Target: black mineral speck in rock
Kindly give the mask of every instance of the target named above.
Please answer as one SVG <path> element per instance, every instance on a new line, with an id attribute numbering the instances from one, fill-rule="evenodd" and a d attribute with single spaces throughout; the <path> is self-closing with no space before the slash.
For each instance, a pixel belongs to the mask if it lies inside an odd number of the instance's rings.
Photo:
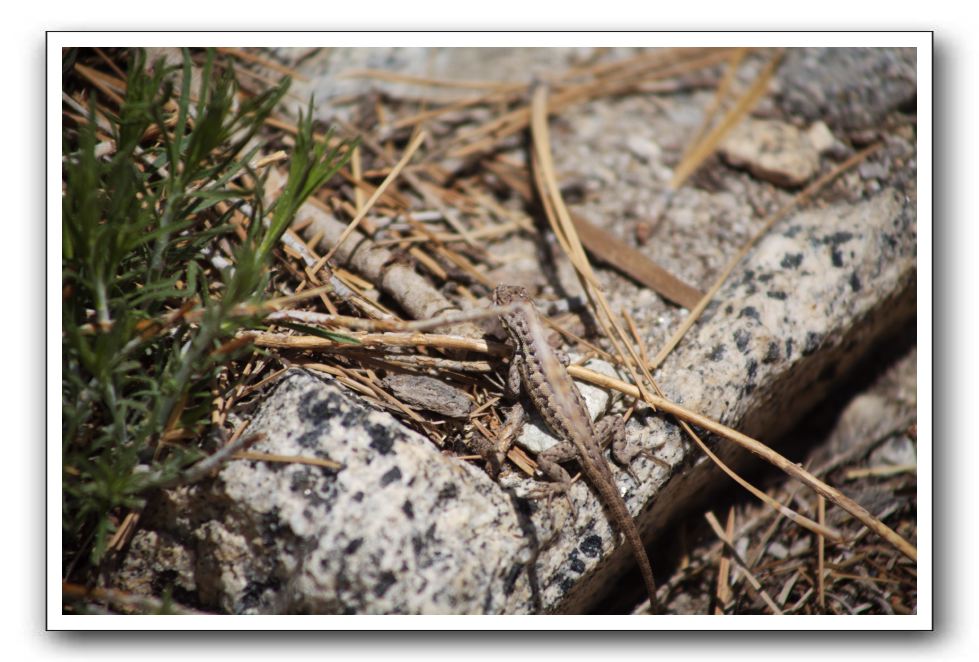
<path id="1" fill-rule="evenodd" d="M 384 487 L 394 482 L 399 481 L 402 477 L 402 473 L 399 467 L 394 467 L 384 474 L 381 479 L 381 486 Z"/>
<path id="2" fill-rule="evenodd" d="M 590 558 L 597 558 L 601 552 L 602 538 L 596 535 L 589 535 L 584 538 L 578 547 L 584 555 Z"/>

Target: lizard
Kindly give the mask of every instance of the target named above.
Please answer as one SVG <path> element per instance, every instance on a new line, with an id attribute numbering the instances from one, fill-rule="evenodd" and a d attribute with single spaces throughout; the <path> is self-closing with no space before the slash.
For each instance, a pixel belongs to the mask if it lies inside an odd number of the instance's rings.
<path id="1" fill-rule="evenodd" d="M 593 423 L 578 389 L 555 350 L 549 344 L 537 311 L 525 288 L 499 284 L 492 295 L 496 306 L 510 306 L 499 318 L 513 347 L 506 388 L 508 396 L 516 398 L 522 389 L 552 431 L 562 442 L 538 455 L 537 462 L 541 474 L 558 484 L 560 491 L 567 492 L 571 482 L 570 476 L 560 463 L 576 459 L 582 472 L 609 513 L 614 524 L 626 538 L 638 565 L 653 609 L 657 608 L 655 581 L 649 560 L 636 525 L 619 492 L 603 453 L 605 442 L 613 439 L 622 440 L 624 429 L 621 417 L 605 417 L 598 424 Z"/>

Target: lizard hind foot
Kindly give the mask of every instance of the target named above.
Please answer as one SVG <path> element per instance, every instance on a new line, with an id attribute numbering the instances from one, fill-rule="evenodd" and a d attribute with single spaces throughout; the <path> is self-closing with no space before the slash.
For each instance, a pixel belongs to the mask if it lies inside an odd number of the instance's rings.
<path id="1" fill-rule="evenodd" d="M 632 468 L 631 465 L 625 465 L 622 467 L 630 477 L 635 484 L 638 485 L 640 484 L 640 480 L 638 476 Z"/>
<path id="2" fill-rule="evenodd" d="M 671 464 L 657 455 L 656 452 L 665 446 L 667 442 L 663 441 L 651 447 L 640 449 L 633 457 L 641 456 L 654 463 L 669 472 L 673 469 Z"/>
<path id="3" fill-rule="evenodd" d="M 577 509 L 571 496 L 570 491 L 570 483 L 546 483 L 536 487 L 526 494 L 526 498 L 535 500 L 540 499 L 545 499 L 545 508 L 550 511 L 551 503 L 555 496 L 561 496 L 565 498 L 568 504 L 571 513 L 576 520 L 577 518 Z"/>

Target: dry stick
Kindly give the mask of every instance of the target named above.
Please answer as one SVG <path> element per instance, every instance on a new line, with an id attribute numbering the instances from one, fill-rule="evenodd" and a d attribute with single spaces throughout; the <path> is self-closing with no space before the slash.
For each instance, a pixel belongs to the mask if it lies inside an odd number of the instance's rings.
<path id="1" fill-rule="evenodd" d="M 801 577 L 801 573 L 797 569 L 786 583 L 784 583 L 782 589 L 778 595 L 776 601 L 780 606 L 784 606 L 788 598 L 795 586 L 797 582 Z"/>
<path id="2" fill-rule="evenodd" d="M 364 290 L 373 286 L 370 282 L 366 284 L 357 275 L 339 267 L 332 271 L 337 283 L 342 283 L 351 304 L 353 304 L 367 316 L 373 318 L 395 319 L 397 315 L 378 301 L 368 297 Z"/>
<path id="3" fill-rule="evenodd" d="M 741 249 L 727 265 L 704 296 L 656 356 L 649 367 L 652 371 L 659 367 L 701 315 L 735 268 L 760 239 L 770 230 L 773 225 L 784 218 L 792 210 L 806 201 L 837 177 L 861 162 L 880 147 L 882 143 L 876 143 L 855 154 L 808 186 L 794 198 L 768 218 L 762 227 Z"/>
<path id="4" fill-rule="evenodd" d="M 822 536 L 818 536 L 817 541 L 817 567 L 818 589 L 818 602 L 821 608 L 825 610 L 825 541 Z M 825 521 L 825 499 L 822 495 L 818 495 L 817 500 L 817 513 L 818 519 L 821 523 Z"/>
<path id="5" fill-rule="evenodd" d="M 277 463 L 304 464 L 321 467 L 334 470 L 338 470 L 344 467 L 340 463 L 330 460 L 314 457 L 295 455 L 285 455 L 251 451 L 240 451 L 230 456 L 233 459 L 259 461 Z"/>
<path id="6" fill-rule="evenodd" d="M 123 98 L 112 88 L 112 84 L 117 82 L 116 80 L 96 70 L 76 62 L 74 68 L 77 73 L 104 94 L 118 106 L 122 106 L 124 102 Z M 125 84 L 121 87 L 125 91 Z"/>
<path id="7" fill-rule="evenodd" d="M 426 137 L 425 132 L 419 132 L 407 147 L 401 159 L 398 163 L 365 203 L 357 215 L 351 221 L 330 250 L 319 261 L 313 271 L 318 272 L 333 256 L 337 250 L 343 243 L 356 229 L 358 225 L 384 191 L 396 178 Z"/>
<path id="8" fill-rule="evenodd" d="M 809 588 L 804 595 L 789 608 L 783 611 L 784 613 L 789 614 L 795 613 L 807 604 L 813 592 L 813 588 Z"/>
<path id="9" fill-rule="evenodd" d="M 313 361 L 297 361 L 293 365 L 307 369 L 322 372 L 332 376 L 338 381 L 352 390 L 370 398 L 377 399 L 375 391 L 349 376 L 346 372 L 333 365 L 321 363 Z"/>
<path id="10" fill-rule="evenodd" d="M 739 99 L 735 105 L 709 133 L 690 152 L 689 156 L 677 166 L 670 184 L 671 188 L 675 190 L 695 171 L 723 138 L 757 102 L 765 92 L 770 81 L 782 59 L 783 51 L 779 50 L 753 82 L 744 95 Z"/>
<path id="11" fill-rule="evenodd" d="M 273 371 L 267 376 L 255 383 L 244 388 L 239 395 L 239 400 L 242 399 L 255 392 L 261 391 L 267 385 L 274 382 L 290 368 L 286 367 L 283 367 Z"/>
<path id="12" fill-rule="evenodd" d="M 497 365 L 488 361 L 468 360 L 456 360 L 424 355 L 408 354 L 398 353 L 400 354 L 371 354 L 370 357 L 382 362 L 407 368 L 422 368 L 461 373 L 490 373 L 497 369 Z"/>
<path id="13" fill-rule="evenodd" d="M 774 515 L 774 519 L 756 542 L 753 550 L 749 550 L 747 560 L 750 566 L 754 568 L 766 551 L 769 541 L 775 533 L 781 522 L 781 511 L 771 511 Z M 791 503 L 798 491 L 804 489 L 804 486 L 800 484 L 795 484 L 796 489 L 791 491 L 788 495 L 782 494 L 778 502 L 786 504 Z M 784 599 L 779 603 L 784 605 Z M 766 511 L 765 516 L 771 514 Z M 818 472 L 812 472 L 818 475 Z"/>
<path id="14" fill-rule="evenodd" d="M 273 298 L 265 301 L 261 304 L 262 310 L 275 311 L 281 310 L 288 306 L 304 300 L 317 297 L 330 291 L 333 286 L 329 284 L 325 284 L 290 295 Z"/>
<path id="15" fill-rule="evenodd" d="M 354 350 L 374 346 L 409 347 L 423 346 L 443 349 L 472 351 L 502 356 L 508 355 L 507 345 L 483 340 L 451 335 L 411 333 L 390 333 L 350 335 L 358 344 L 346 343 L 316 336 L 302 335 L 303 336 L 268 333 L 246 333 L 241 337 L 248 337 L 256 346 L 283 349 L 303 350 L 346 349 Z"/>
<path id="16" fill-rule="evenodd" d="M 917 469 L 917 464 L 901 464 L 897 465 L 887 465 L 847 470 L 844 474 L 844 480 L 852 480 L 865 477 L 887 477 L 904 473 L 915 473 Z"/>
<path id="17" fill-rule="evenodd" d="M 734 548 L 732 541 L 721 526 L 712 512 L 707 512 L 705 517 L 715 534 L 727 550 L 730 557 L 738 563 L 742 570 L 749 584 L 774 614 L 779 615 L 783 613 L 771 598 L 751 572 L 745 562 Z"/>
<path id="18" fill-rule="evenodd" d="M 312 269 L 318 261 L 319 257 L 302 239 L 294 230 L 288 227 L 280 240 L 284 246 L 293 249 L 305 265 L 301 273 L 297 270 L 296 279 L 302 281 L 304 277 L 313 287 L 310 291 L 316 292 L 325 308 L 333 314 L 337 314 L 337 308 L 326 293 L 332 291 L 341 298 L 362 312 L 365 316 L 374 318 L 379 317 L 388 318 L 392 317 L 381 310 L 371 301 L 365 299 L 349 288 L 338 276 L 335 270 L 328 272 L 328 283 L 324 284 Z M 286 262 L 286 267 L 292 271 L 291 266 Z"/>
<path id="19" fill-rule="evenodd" d="M 414 246 L 409 249 L 409 254 L 425 269 L 439 280 L 443 282 L 449 279 L 448 273 L 442 267 L 433 257 Z M 383 248 L 380 242 L 375 242 L 375 247 Z"/>
<path id="20" fill-rule="evenodd" d="M 714 97 L 705 112 L 703 120 L 680 158 L 679 163 L 684 163 L 690 156 L 702 139 L 711 125 L 724 97 L 726 96 L 740 64 L 750 49 L 746 48 L 737 48 L 732 54 L 723 77 L 716 89 Z"/>
<path id="21" fill-rule="evenodd" d="M 340 297 L 352 304 L 369 317 L 379 317 L 390 319 L 394 317 L 391 313 L 374 301 L 367 298 L 350 288 L 337 275 L 340 270 L 336 269 L 329 274 L 330 285 Z M 306 267 L 306 275 L 314 285 L 319 286 L 320 282 L 313 268 L 319 263 L 320 258 L 312 247 L 322 241 L 323 237 L 322 230 L 307 243 L 298 235 L 294 229 L 290 228 L 283 234 L 282 241 L 285 245 L 290 246 L 300 255 Z M 322 201 L 315 197 L 311 197 L 307 204 L 329 214 L 329 209 Z M 328 310 L 334 311 L 333 303 L 324 295 L 322 299 Z M 361 224 L 368 227 L 368 219 L 364 218 Z"/>
<path id="22" fill-rule="evenodd" d="M 620 314 L 625 321 L 630 333 L 632 337 L 632 344 L 638 348 L 642 365 L 648 365 L 649 358 L 646 349 L 646 345 L 641 336 L 637 325 L 632 317 L 626 309 L 621 309 Z M 624 420 L 628 420 L 632 416 L 637 404 L 634 400 L 624 415 Z M 663 468 L 669 469 L 668 463 L 663 463 L 667 465 Z"/>
<path id="23" fill-rule="evenodd" d="M 252 162 L 250 165 L 251 169 L 258 170 L 272 164 L 288 160 L 289 156 L 284 150 L 278 150 L 277 152 L 267 155 L 261 157 Z"/>
<path id="24" fill-rule="evenodd" d="M 503 102 L 507 96 L 511 96 L 515 92 L 494 92 L 464 99 L 436 108 L 420 112 L 410 116 L 399 118 L 391 126 L 394 130 L 412 126 L 446 113 L 461 110 L 470 106 L 486 103 Z"/>
<path id="25" fill-rule="evenodd" d="M 387 240 L 379 240 L 374 242 L 375 246 L 383 247 L 395 245 L 401 246 L 417 243 L 426 243 L 431 241 L 440 242 L 446 244 L 465 241 L 465 237 L 457 233 L 428 231 L 424 234 L 409 235 Z M 491 239 L 507 235 L 523 229 L 521 225 L 515 221 L 510 221 L 497 225 L 490 225 L 471 231 L 468 235 L 473 239 Z"/>
<path id="26" fill-rule="evenodd" d="M 345 327 L 349 329 L 376 331 L 420 331 L 482 319 L 492 318 L 516 309 L 516 303 L 504 306 L 483 308 L 473 310 L 451 312 L 428 319 L 410 321 L 394 320 L 377 320 L 320 313 L 312 311 L 285 310 L 272 312 L 266 317 L 266 321 L 291 320 L 331 327 Z M 499 343 L 486 343 L 486 347 L 505 347 Z M 491 348 L 489 353 L 496 353 Z M 487 342 L 479 338 L 479 342 Z"/>
<path id="27" fill-rule="evenodd" d="M 804 469 L 753 438 L 662 397 L 650 396 L 646 403 L 686 422 L 719 435 L 735 443 L 807 485 L 848 512 L 875 533 L 883 538 L 911 560 L 917 561 L 916 548 L 854 501 Z M 573 376 L 597 385 L 615 389 L 631 397 L 638 398 L 642 396 L 637 386 L 576 366 L 569 366 L 568 371 Z"/>
<path id="28" fill-rule="evenodd" d="M 354 69 L 342 73 L 339 78 L 364 78 L 423 86 L 473 90 L 510 91 L 520 90 L 525 86 L 521 83 L 504 83 L 493 81 L 455 81 L 443 79 L 438 79 L 397 73 L 384 70 L 368 69 Z"/>
<path id="29" fill-rule="evenodd" d="M 294 69 L 281 64 L 269 59 L 255 55 L 238 48 L 224 47 L 218 47 L 216 50 L 220 53 L 234 57 L 239 60 L 259 65 L 272 70 L 280 74 L 305 82 L 310 80 L 305 76 Z"/>
<path id="30" fill-rule="evenodd" d="M 351 166 L 351 172 L 353 179 L 363 181 L 362 170 L 362 165 L 360 149 L 359 145 L 352 150 L 350 162 Z M 355 208 L 358 215 L 365 206 L 364 190 L 359 186 L 354 186 Z"/>
<path id="31" fill-rule="evenodd" d="M 109 66 L 120 80 L 124 80 L 127 78 L 127 74 L 121 70 L 117 64 L 110 58 L 98 47 L 93 47 L 93 49 L 98 56 Z"/>
<path id="32" fill-rule="evenodd" d="M 704 294 L 700 291 L 684 282 L 652 260 L 648 256 L 612 234 L 592 224 L 581 217 L 572 215 L 572 221 L 583 243 L 593 255 L 661 295 L 666 299 L 688 309 L 697 303 Z"/>
<path id="33" fill-rule="evenodd" d="M 573 67 L 567 71 L 561 79 L 562 84 L 584 76 L 607 79 L 635 75 L 654 69 L 661 69 L 691 61 L 696 61 L 707 56 L 723 56 L 731 51 L 733 47 L 700 47 L 696 48 L 681 47 L 642 52 L 632 57 L 579 67 Z"/>
<path id="34" fill-rule="evenodd" d="M 719 559 L 717 577 L 715 614 L 723 614 L 725 606 L 732 597 L 730 582 L 731 561 L 730 554 L 722 554 Z M 730 506 L 723 540 L 727 546 L 732 547 L 734 523 L 734 508 Z M 705 516 L 713 527 L 716 523 L 716 519 L 712 512 L 708 511 Z"/>
<path id="35" fill-rule="evenodd" d="M 90 121 L 89 116 L 89 108 L 80 101 L 74 98 L 66 92 L 62 92 L 62 102 L 67 105 L 75 111 L 78 115 L 67 113 L 80 124 L 86 124 Z M 111 137 L 112 128 L 110 123 L 101 109 L 97 107 L 95 120 L 97 128 L 101 130 L 107 137 Z"/>
<path id="36" fill-rule="evenodd" d="M 215 452 L 184 470 L 176 476 L 170 479 L 164 479 L 159 472 L 148 481 L 148 485 L 153 488 L 167 489 L 183 484 L 189 484 L 197 482 L 219 467 L 248 446 L 262 439 L 264 435 L 260 433 L 249 435 L 242 435 L 230 441 Z"/>
<path id="37" fill-rule="evenodd" d="M 135 531 L 135 527 L 139 520 L 142 511 L 130 511 L 125 516 L 113 535 L 106 544 L 106 550 L 114 553 L 122 551 Z"/>

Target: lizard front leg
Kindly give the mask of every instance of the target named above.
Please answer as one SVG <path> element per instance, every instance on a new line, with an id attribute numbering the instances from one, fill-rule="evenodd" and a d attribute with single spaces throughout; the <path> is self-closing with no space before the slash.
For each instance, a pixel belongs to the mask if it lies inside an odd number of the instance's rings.
<path id="1" fill-rule="evenodd" d="M 522 381 L 523 358 L 520 353 L 515 351 L 512 356 L 509 366 L 506 382 L 504 389 L 506 398 L 512 401 L 518 401 L 521 393 Z"/>
<path id="2" fill-rule="evenodd" d="M 478 449 L 481 455 L 489 461 L 495 473 L 499 472 L 505 457 L 514 444 L 521 430 L 526 417 L 525 411 L 519 400 L 521 385 L 520 365 L 523 359 L 515 351 L 512 356 L 504 389 L 506 398 L 514 402 L 498 435 L 495 442 L 487 440 Z"/>
<path id="3" fill-rule="evenodd" d="M 494 439 L 486 438 L 479 434 L 473 435 L 473 447 L 486 461 L 488 465 L 488 473 L 495 478 L 501 471 L 506 455 L 515 443 L 526 417 L 525 411 L 519 400 L 521 385 L 520 367 L 522 359 L 518 352 L 513 352 L 504 389 L 505 398 L 514 402 L 507 415 L 505 422 Z"/>
<path id="4" fill-rule="evenodd" d="M 523 426 L 526 417 L 526 413 L 522 405 L 517 401 L 510 409 L 502 427 L 500 429 L 495 446 L 493 449 L 494 456 L 499 466 L 502 466 L 503 460 L 514 444 Z"/>
<path id="5" fill-rule="evenodd" d="M 573 515 L 577 519 L 577 510 L 571 498 L 570 489 L 572 482 L 572 478 L 562 464 L 577 458 L 577 451 L 573 443 L 560 442 L 538 454 L 536 459 L 538 472 L 544 477 L 551 481 L 552 485 L 546 491 L 549 497 L 558 494 L 563 494 L 567 499 Z"/>

